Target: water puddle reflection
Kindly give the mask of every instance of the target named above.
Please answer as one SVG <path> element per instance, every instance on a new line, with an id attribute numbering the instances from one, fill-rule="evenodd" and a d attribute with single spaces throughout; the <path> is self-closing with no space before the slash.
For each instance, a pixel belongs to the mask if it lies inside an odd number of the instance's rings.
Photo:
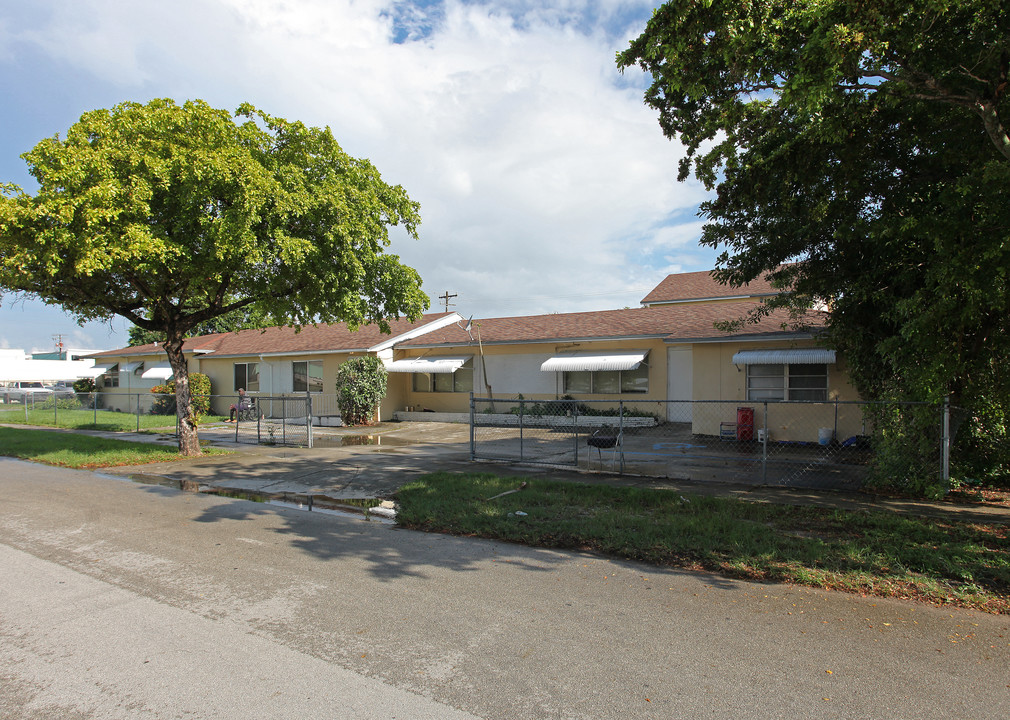
<path id="1" fill-rule="evenodd" d="M 395 519 L 387 516 L 390 511 L 378 507 L 382 500 L 377 498 L 355 499 L 334 498 L 319 494 L 315 495 L 291 493 L 267 493 L 202 485 L 192 480 L 181 480 L 153 474 L 136 473 L 127 475 L 102 474 L 102 476 L 121 480 L 125 478 L 134 483 L 163 487 L 188 492 L 195 492 L 248 501 L 290 509 L 369 520 L 385 524 L 395 524 Z"/>

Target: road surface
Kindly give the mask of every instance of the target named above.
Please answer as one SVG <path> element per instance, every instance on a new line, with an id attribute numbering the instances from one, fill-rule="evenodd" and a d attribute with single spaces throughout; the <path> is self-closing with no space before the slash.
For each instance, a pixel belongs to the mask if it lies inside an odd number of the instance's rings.
<path id="1" fill-rule="evenodd" d="M 106 476 L 0 459 L 0 717 L 7 718 L 700 718 L 1006 718 L 1010 701 L 1010 617 L 782 586 L 735 582 L 707 574 L 679 572 L 593 556 L 406 531 L 385 524 L 142 485 Z"/>

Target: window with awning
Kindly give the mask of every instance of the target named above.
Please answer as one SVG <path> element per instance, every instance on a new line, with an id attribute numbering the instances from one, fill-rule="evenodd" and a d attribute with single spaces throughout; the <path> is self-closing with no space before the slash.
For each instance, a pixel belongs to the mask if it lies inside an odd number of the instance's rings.
<path id="1" fill-rule="evenodd" d="M 118 363 L 113 363 L 109 364 L 97 364 L 89 368 L 82 369 L 78 372 L 78 376 L 82 378 L 88 378 L 95 379 L 107 373 L 118 366 Z"/>
<path id="2" fill-rule="evenodd" d="M 646 359 L 648 351 L 633 351 L 615 351 L 564 353 L 550 358 L 541 364 L 541 372 L 562 372 L 564 392 L 570 394 L 611 394 L 648 393 L 649 368 Z"/>
<path id="3" fill-rule="evenodd" d="M 405 359 L 384 363 L 388 372 L 411 372 L 411 387 L 414 392 L 470 392 L 473 388 L 473 355 L 466 356 L 430 356 Z"/>
<path id="4" fill-rule="evenodd" d="M 545 372 L 600 371 L 624 371 L 637 369 L 644 362 L 649 351 L 604 351 L 595 352 L 562 353 L 548 359 L 541 366 L 541 371 Z"/>
<path id="5" fill-rule="evenodd" d="M 143 372 L 141 377 L 145 379 L 158 380 L 164 381 L 172 377 L 174 373 L 169 362 L 164 362 L 162 363 L 157 363 Z"/>
<path id="6" fill-rule="evenodd" d="M 410 358 L 388 362 L 384 363 L 387 372 L 402 372 L 436 374 L 452 374 L 464 366 L 468 361 L 472 360 L 472 355 L 466 356 L 434 356 Z"/>
<path id="7" fill-rule="evenodd" d="M 827 365 L 836 364 L 836 354 L 834 350 L 822 348 L 792 348 L 788 349 L 754 350 L 742 351 L 735 353 L 731 361 L 735 365 L 784 365 L 788 364 Z"/>

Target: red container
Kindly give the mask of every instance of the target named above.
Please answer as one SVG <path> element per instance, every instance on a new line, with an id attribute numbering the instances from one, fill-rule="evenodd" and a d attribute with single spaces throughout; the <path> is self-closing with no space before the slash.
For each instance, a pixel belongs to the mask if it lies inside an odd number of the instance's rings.
<path id="1" fill-rule="evenodd" d="M 750 407 L 737 407 L 737 425 L 736 436 L 738 441 L 749 441 L 753 439 L 754 435 L 754 408 Z"/>

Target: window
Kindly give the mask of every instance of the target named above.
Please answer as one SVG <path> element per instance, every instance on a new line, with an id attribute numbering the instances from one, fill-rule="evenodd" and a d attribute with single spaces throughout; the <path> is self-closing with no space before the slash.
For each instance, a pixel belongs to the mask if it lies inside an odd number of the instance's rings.
<path id="1" fill-rule="evenodd" d="M 755 364 L 747 366 L 747 400 L 752 401 L 770 401 L 781 400 L 804 401 L 827 401 L 828 376 L 826 364 Z"/>
<path id="2" fill-rule="evenodd" d="M 643 361 L 636 369 L 617 371 L 564 371 L 564 391 L 569 394 L 610 394 L 647 393 L 649 388 L 648 367 Z"/>
<path id="3" fill-rule="evenodd" d="M 412 373 L 412 388 L 414 392 L 471 392 L 473 388 L 473 360 L 469 359 L 453 373 Z"/>
<path id="4" fill-rule="evenodd" d="M 321 360 L 315 360 L 311 361 L 297 361 L 293 362 L 293 391 L 298 392 L 315 392 L 319 393 L 323 392 L 323 364 Z"/>
<path id="5" fill-rule="evenodd" d="M 105 377 L 104 386 L 108 388 L 116 388 L 120 386 L 119 367 L 119 363 L 115 364 L 107 370 L 104 376 Z"/>
<path id="6" fill-rule="evenodd" d="M 258 392 L 260 388 L 259 383 L 259 376 L 258 363 L 235 363 L 234 368 L 234 385 L 233 390 L 238 391 L 241 387 L 248 391 Z"/>

